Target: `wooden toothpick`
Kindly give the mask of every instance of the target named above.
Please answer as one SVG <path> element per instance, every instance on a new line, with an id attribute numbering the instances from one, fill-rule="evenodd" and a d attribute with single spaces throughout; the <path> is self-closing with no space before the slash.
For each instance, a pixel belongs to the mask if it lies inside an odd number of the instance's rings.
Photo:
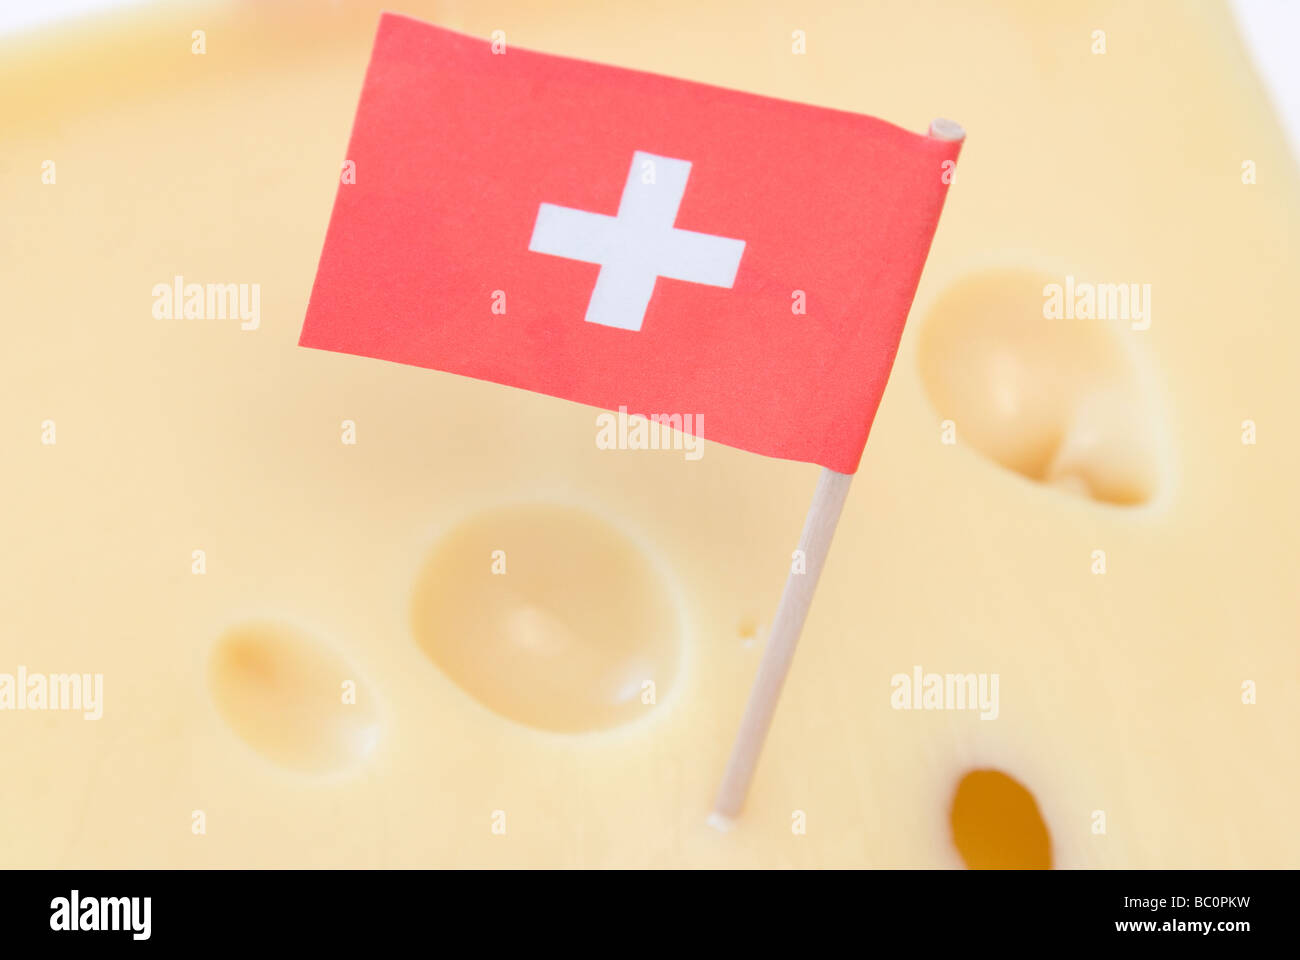
<path id="1" fill-rule="evenodd" d="M 853 476 L 823 468 L 807 514 L 799 545 L 805 559 L 805 572 L 788 575 L 763 655 L 715 802 L 711 824 L 724 829 L 741 810 L 810 606 Z M 937 119 L 930 124 L 929 135 L 944 140 L 963 140 L 965 135 L 961 126 L 951 121 Z"/>
<path id="2" fill-rule="evenodd" d="M 714 807 L 715 814 L 727 819 L 736 816 L 742 806 L 809 608 L 853 476 L 823 468 L 805 522 L 799 545 L 805 559 L 805 572 L 789 574 Z"/>

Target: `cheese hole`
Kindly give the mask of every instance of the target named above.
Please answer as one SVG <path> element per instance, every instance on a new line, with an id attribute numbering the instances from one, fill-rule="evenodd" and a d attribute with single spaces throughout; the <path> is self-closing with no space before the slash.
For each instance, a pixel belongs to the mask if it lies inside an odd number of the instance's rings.
<path id="1" fill-rule="evenodd" d="M 967 867 L 971 869 L 1050 869 L 1052 865 L 1050 836 L 1033 795 L 1019 782 L 1002 772 L 988 769 L 970 771 L 960 780 L 953 799 L 950 816 L 953 841 Z"/>
<path id="2" fill-rule="evenodd" d="M 642 548 L 608 522 L 588 511 L 557 504 L 528 504 L 493 509 L 469 518 L 440 539 L 416 579 L 411 612 L 412 631 L 418 646 L 453 682 L 482 705 L 508 719 L 534 728 L 571 733 L 611 728 L 646 717 L 668 694 L 678 675 L 682 641 L 681 615 L 672 587 Z"/>
<path id="3" fill-rule="evenodd" d="M 1073 495 L 1119 506 L 1148 502 L 1158 487 L 1157 420 L 1142 391 L 1134 358 L 1121 339 L 1123 328 L 1108 320 L 1044 318 L 1045 286 L 1064 283 L 1064 277 L 1028 270 L 1004 269 L 979 273 L 956 283 L 941 296 L 927 318 L 920 339 L 920 373 L 941 419 L 954 421 L 958 443 L 968 443 L 977 451 L 1010 470 Z"/>
<path id="4" fill-rule="evenodd" d="M 378 741 L 379 725 L 374 697 L 342 658 L 298 629 L 276 622 L 247 622 L 228 631 L 217 642 L 209 661 L 209 687 L 219 713 L 240 738 L 262 755 L 288 769 L 322 774 L 343 769 L 365 758 Z"/>

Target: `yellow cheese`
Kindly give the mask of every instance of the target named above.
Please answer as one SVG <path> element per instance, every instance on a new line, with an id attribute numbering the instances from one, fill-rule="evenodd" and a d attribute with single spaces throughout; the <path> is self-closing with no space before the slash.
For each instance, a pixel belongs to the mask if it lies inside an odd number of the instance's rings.
<path id="1" fill-rule="evenodd" d="M 6 345 L 0 399 L 6 495 L 0 503 L 0 674 L 102 674 L 102 719 L 71 710 L 0 709 L 0 864 L 7 866 L 1300 866 L 1293 807 L 1298 755 L 1296 356 L 1297 174 L 1225 10 L 1219 5 L 1021 2 L 824 4 L 674 0 L 627 9 L 593 0 L 402 3 L 402 12 L 506 42 L 877 115 L 921 131 L 934 116 L 958 119 L 971 133 L 905 336 L 742 818 L 725 834 L 705 823 L 816 478 L 816 469 L 709 445 L 696 462 L 675 451 L 602 451 L 592 408 L 412 368 L 296 347 L 380 4 L 152 5 L 0 42 L 0 172 Z M 1045 318 L 1046 286 L 1149 283 L 1150 313 L 1139 321 Z M 259 320 L 156 318 L 155 289 L 183 283 L 259 285 Z M 998 675 L 997 713 L 924 707 L 928 674 Z M 897 677 L 923 676 L 911 709 L 899 709 Z"/>

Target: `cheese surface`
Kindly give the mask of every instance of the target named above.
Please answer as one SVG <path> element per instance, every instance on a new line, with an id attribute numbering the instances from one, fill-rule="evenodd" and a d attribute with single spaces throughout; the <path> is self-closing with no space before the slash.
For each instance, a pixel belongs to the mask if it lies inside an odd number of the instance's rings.
<path id="1" fill-rule="evenodd" d="M 705 824 L 818 471 L 706 443 L 698 461 L 677 450 L 600 450 L 595 409 L 434 372 L 296 346 L 381 4 L 158 4 L 0 40 L 0 170 L 6 345 L 0 400 L 5 483 L 0 564 L 0 865 L 41 867 L 800 866 L 1300 867 L 1292 797 L 1300 770 L 1300 593 L 1294 240 L 1300 216 L 1297 172 L 1225 9 L 1217 3 L 788 3 L 533 3 L 404 2 L 399 12 L 513 44 L 869 114 L 921 131 L 938 115 L 960 121 L 969 135 L 883 403 L 850 495 L 744 812 L 728 833 Z M 102 717 L 29 699 L 26 674 L 102 676 Z M 179 283 L 258 286 L 223 318 L 159 308 Z M 929 685 L 930 674 L 997 678 L 996 717 Z M 1097 317 L 1100 285 L 1136 290 L 1121 317 Z M 1047 289 L 1070 278 L 1070 316 L 1046 317 Z"/>

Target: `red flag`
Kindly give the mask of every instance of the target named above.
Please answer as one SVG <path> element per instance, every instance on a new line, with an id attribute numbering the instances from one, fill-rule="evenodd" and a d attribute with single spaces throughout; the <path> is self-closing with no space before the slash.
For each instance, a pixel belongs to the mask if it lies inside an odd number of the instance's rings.
<path id="1" fill-rule="evenodd" d="M 814 462 L 841 472 L 856 471 L 937 222 L 959 144 L 909 132 L 877 119 L 510 47 L 495 53 L 490 43 L 387 13 L 381 19 L 346 158 L 355 164 L 355 182 L 340 184 L 300 341 L 302 345 L 438 369 L 634 414 L 692 414 L 704 438 L 771 456 Z"/>

